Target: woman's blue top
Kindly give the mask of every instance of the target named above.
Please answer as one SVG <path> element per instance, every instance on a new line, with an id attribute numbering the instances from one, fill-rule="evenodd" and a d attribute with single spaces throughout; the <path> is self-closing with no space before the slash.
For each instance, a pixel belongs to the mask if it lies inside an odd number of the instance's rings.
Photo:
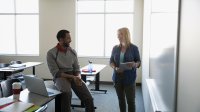
<path id="1" fill-rule="evenodd" d="M 125 85 L 127 85 L 135 83 L 136 77 L 136 68 L 132 68 L 131 70 L 127 70 L 123 71 L 123 78 L 121 78 L 121 76 L 122 74 L 119 75 L 114 69 L 112 79 L 114 83 L 121 83 Z M 123 62 L 133 62 L 131 61 L 137 62 L 141 62 L 139 53 L 138 48 L 138 47 L 132 44 L 130 44 L 130 45 L 126 50 L 124 54 L 124 58 Z M 110 59 L 110 63 L 114 63 L 116 67 L 119 67 L 120 61 L 121 46 L 119 45 L 117 45 L 113 47 L 112 53 Z"/>
<path id="2" fill-rule="evenodd" d="M 123 63 L 124 59 L 124 53 L 122 52 L 120 52 L 120 63 Z"/>

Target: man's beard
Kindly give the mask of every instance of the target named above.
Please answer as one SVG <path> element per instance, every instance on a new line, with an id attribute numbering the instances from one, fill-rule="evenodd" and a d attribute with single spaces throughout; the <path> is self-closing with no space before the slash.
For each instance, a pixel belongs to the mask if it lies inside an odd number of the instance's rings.
<path id="1" fill-rule="evenodd" d="M 63 44 L 65 48 L 68 48 L 69 46 L 69 44 L 67 43 L 65 43 Z"/>

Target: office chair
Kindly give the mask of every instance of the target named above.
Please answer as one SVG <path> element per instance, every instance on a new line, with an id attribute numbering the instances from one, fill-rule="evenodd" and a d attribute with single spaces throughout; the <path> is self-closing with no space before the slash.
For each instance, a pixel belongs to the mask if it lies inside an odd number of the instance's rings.
<path id="1" fill-rule="evenodd" d="M 20 82 L 20 80 L 18 79 L 8 79 L 6 80 L 1 82 L 0 87 L 1 85 L 1 90 L 2 94 L 1 92 L 2 97 L 8 97 L 12 95 L 12 84 L 15 82 Z M 22 91 L 22 88 L 21 89 Z"/>
<path id="2" fill-rule="evenodd" d="M 12 95 L 13 94 L 12 91 L 12 84 L 15 82 L 20 82 L 20 80 L 18 79 L 9 79 L 2 81 L 0 84 L 1 88 L 0 86 L 1 90 L 1 96 L 4 97 L 8 97 Z M 47 108 L 47 105 L 45 105 L 41 107 L 35 112 L 45 112 Z M 22 91 L 22 88 L 21 89 Z"/>

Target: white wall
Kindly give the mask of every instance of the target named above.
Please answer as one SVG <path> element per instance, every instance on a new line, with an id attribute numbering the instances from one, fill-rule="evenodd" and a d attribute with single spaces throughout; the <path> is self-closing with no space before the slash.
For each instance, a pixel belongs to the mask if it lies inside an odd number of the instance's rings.
<path id="1" fill-rule="evenodd" d="M 139 47 L 139 51 L 141 59 L 142 61 L 142 52 L 143 38 L 142 39 L 143 35 L 143 0 L 135 0 L 134 3 L 135 1 L 134 10 L 135 11 L 134 18 L 134 30 L 133 39 L 133 43 Z M 141 66 L 137 71 L 137 78 L 136 82 L 142 82 L 142 67 L 144 66 Z"/>
<path id="2" fill-rule="evenodd" d="M 47 67 L 46 62 L 46 54 L 49 49 L 53 47 L 57 44 L 56 33 L 61 29 L 66 29 L 70 31 L 71 33 L 72 38 L 72 42 L 71 46 L 75 48 L 75 0 L 39 0 L 39 5 L 40 15 L 39 19 L 40 25 L 39 35 L 40 37 L 39 42 L 40 40 L 40 55 L 38 56 L 1 56 L 0 58 L 2 62 L 9 62 L 12 60 L 22 60 L 23 62 L 32 61 L 37 61 L 44 62 L 44 64 L 37 67 L 36 68 L 36 74 L 39 74 L 40 77 L 48 78 L 52 78 Z M 134 44 L 136 44 L 139 48 L 141 54 L 142 50 L 142 13 L 143 5 L 142 0 L 136 0 L 137 5 L 135 5 L 135 15 L 136 15 L 134 19 L 135 26 L 133 27 L 136 27 L 134 37 Z M 112 74 L 112 69 L 108 66 L 102 71 L 101 76 L 101 81 L 113 81 L 111 80 Z M 96 58 L 96 59 L 92 58 L 93 63 L 99 63 L 108 65 L 109 63 L 109 59 Z M 88 58 L 79 58 L 80 65 L 83 66 L 87 64 L 88 64 Z M 138 75 L 137 82 L 141 82 L 141 67 L 138 71 Z M 26 71 L 25 69 L 25 74 L 29 74 L 31 73 L 31 69 L 27 69 Z"/>
<path id="3" fill-rule="evenodd" d="M 199 85 L 200 79 L 200 68 L 199 70 L 200 62 L 200 52 L 199 48 L 200 36 L 200 30 L 199 32 L 200 26 L 200 12 L 199 14 L 200 8 L 200 0 L 182 0 L 181 18 L 180 43 L 179 61 L 178 86 L 178 93 L 177 98 L 178 96 L 177 107 L 177 112 L 200 112 L 200 89 Z"/>
<path id="4" fill-rule="evenodd" d="M 199 50 L 200 32 L 199 33 L 200 25 L 200 12 L 199 14 L 200 6 L 200 1 L 198 0 L 181 0 L 181 8 L 180 29 L 180 36 L 179 45 L 178 68 L 178 74 L 177 93 L 177 108 L 176 112 L 200 112 L 200 105 L 199 107 L 200 101 L 200 90 L 199 86 L 200 78 L 200 68 L 199 70 L 200 62 L 200 54 Z M 149 54 L 148 53 L 148 48 L 146 47 L 149 43 L 148 42 L 148 38 L 146 38 L 149 34 L 148 30 L 149 28 L 147 24 L 147 27 L 144 27 L 144 32 L 147 32 L 147 35 L 144 35 L 143 46 L 143 67 L 142 71 L 143 77 L 142 83 L 143 85 L 142 90 L 143 88 L 143 95 L 145 107 L 146 112 L 152 112 L 152 109 L 148 106 L 152 104 L 151 103 L 149 98 L 149 94 L 147 90 L 145 79 L 148 78 L 149 72 L 149 63 L 147 58 Z M 151 8 L 150 6 L 146 6 L 150 0 L 145 0 L 144 4 L 147 9 L 147 10 L 144 10 L 144 19 L 149 15 L 148 9 L 149 11 Z M 146 21 L 147 23 L 148 21 L 149 20 L 144 20 L 144 25 Z"/>
<path id="5" fill-rule="evenodd" d="M 169 21 L 171 17 L 168 15 L 172 14 L 176 14 L 178 13 L 174 10 L 172 13 L 172 8 L 170 4 L 173 2 L 176 3 L 176 1 L 170 0 L 162 0 L 162 3 L 158 0 L 144 0 L 144 10 L 143 43 L 143 56 L 142 81 L 142 86 L 144 103 L 145 109 L 147 112 L 158 111 L 167 111 L 171 112 L 173 111 L 175 107 L 176 83 L 176 78 L 175 80 L 176 75 L 175 70 L 176 60 L 174 59 L 177 53 L 175 49 L 176 47 L 176 40 L 177 36 L 175 32 L 177 32 L 177 30 L 176 23 Z M 168 18 L 169 19 L 164 18 L 166 19 L 160 18 L 163 16 Z M 171 44 L 166 44 L 168 40 Z M 177 16 L 176 18 L 170 20 L 177 20 Z M 163 46 L 159 43 L 165 44 L 165 46 Z M 152 109 L 151 107 L 153 107 L 153 111 Z M 165 9 L 168 8 L 168 10 Z M 147 78 L 148 82 L 146 80 Z M 156 19 L 154 18 L 157 17 Z M 166 33 L 167 35 L 164 34 Z"/>
<path id="6" fill-rule="evenodd" d="M 149 58 L 150 50 L 149 52 L 150 40 L 150 27 L 151 27 L 150 25 L 151 21 L 150 23 L 151 18 L 150 20 L 151 10 L 151 0 L 144 0 L 144 14 L 143 19 L 144 17 L 143 28 L 143 49 L 142 66 L 142 89 L 143 95 L 144 107 L 146 112 L 153 112 L 152 105 L 148 89 L 146 81 L 146 79 L 149 79 L 149 73 L 150 69 L 149 71 L 150 66 L 149 65 Z"/>
<path id="7" fill-rule="evenodd" d="M 44 70 L 39 72 L 39 74 L 44 75 L 42 76 L 40 77 L 49 77 L 50 75 L 49 71 L 46 64 L 46 54 L 48 50 L 56 45 L 57 43 L 56 35 L 58 31 L 62 29 L 66 29 L 70 31 L 72 37 L 75 37 L 75 10 L 71 10 L 71 9 L 75 9 L 75 4 L 74 0 L 40 0 L 40 42 L 41 48 L 40 46 L 41 53 L 40 51 L 41 57 L 42 59 L 43 57 L 43 62 L 45 62 L 45 63 L 42 69 Z M 75 46 L 75 41 L 72 41 L 72 46 Z M 43 73 L 44 71 L 44 74 Z"/>

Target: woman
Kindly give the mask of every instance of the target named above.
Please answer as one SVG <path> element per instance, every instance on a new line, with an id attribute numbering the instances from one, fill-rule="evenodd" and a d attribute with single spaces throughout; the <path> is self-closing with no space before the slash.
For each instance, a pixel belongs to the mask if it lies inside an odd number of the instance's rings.
<path id="1" fill-rule="evenodd" d="M 110 65 L 113 69 L 113 75 L 112 80 L 113 78 L 114 85 L 118 98 L 119 102 L 120 112 L 126 112 L 126 98 L 127 100 L 128 108 L 128 112 L 135 112 L 135 88 L 136 72 L 136 68 L 138 68 L 139 67 L 141 62 L 139 52 L 137 46 L 133 45 L 130 40 L 130 33 L 128 28 L 121 28 L 119 29 L 118 30 L 118 36 L 119 42 L 120 44 L 113 47 L 113 48 L 110 60 Z M 124 69 L 120 67 L 120 63 L 126 63 L 128 69 Z"/>

